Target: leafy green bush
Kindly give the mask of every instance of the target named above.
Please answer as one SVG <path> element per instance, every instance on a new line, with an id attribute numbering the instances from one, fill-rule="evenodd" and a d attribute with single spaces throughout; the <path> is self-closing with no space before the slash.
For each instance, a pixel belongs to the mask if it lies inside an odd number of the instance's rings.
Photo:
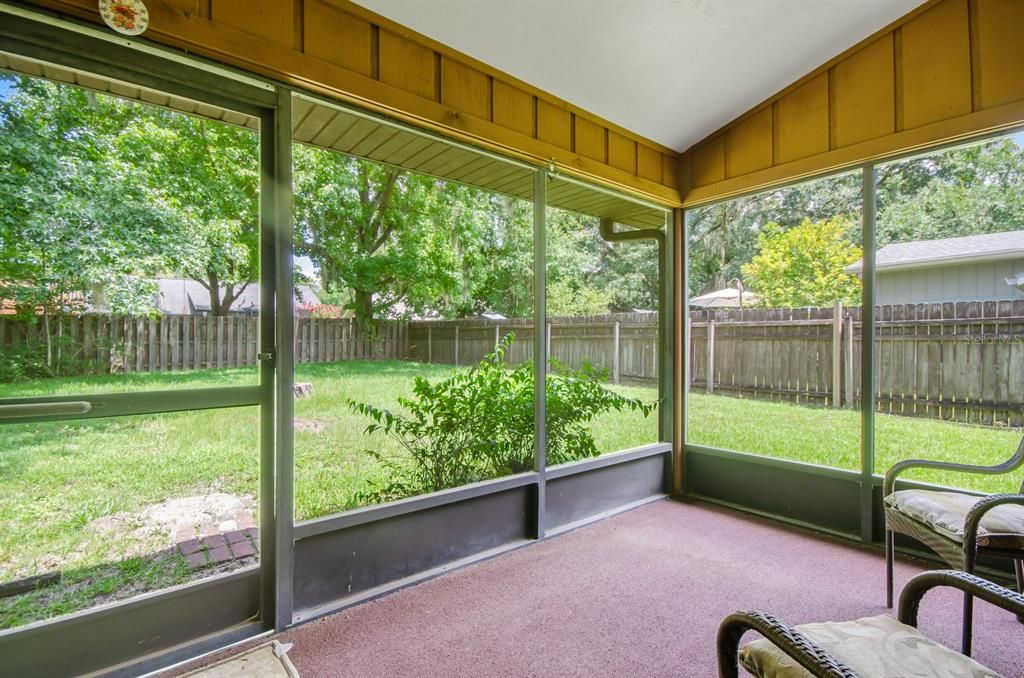
<path id="1" fill-rule="evenodd" d="M 371 449 L 366 452 L 381 465 L 384 478 L 358 497 L 363 502 L 381 502 L 459 486 L 476 481 L 534 469 L 534 369 L 531 361 L 510 368 L 503 363 L 515 335 L 509 334 L 478 364 L 467 370 L 456 370 L 436 384 L 417 376 L 411 398 L 399 397 L 398 402 L 408 413 L 398 413 L 349 400 L 349 407 L 372 420 L 365 433 L 383 432 L 399 442 L 406 455 L 391 458 Z M 599 455 L 588 423 L 607 411 L 628 409 L 649 416 L 657 404 L 624 397 L 600 385 L 606 374 L 587 365 L 577 371 L 553 362 L 554 373 L 546 376 L 547 440 L 548 464 L 558 464 Z"/>
<path id="2" fill-rule="evenodd" d="M 81 373 L 94 366 L 78 359 L 78 353 L 82 347 L 71 336 L 63 335 L 50 337 L 50 355 L 48 360 L 46 343 L 41 340 L 32 344 L 26 343 L 4 347 L 0 352 L 0 383 L 8 383 L 76 374 Z"/>

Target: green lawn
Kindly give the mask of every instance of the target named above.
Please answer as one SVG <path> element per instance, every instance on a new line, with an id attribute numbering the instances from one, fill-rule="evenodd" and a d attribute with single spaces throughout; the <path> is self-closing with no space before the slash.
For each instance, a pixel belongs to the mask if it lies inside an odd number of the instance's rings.
<path id="1" fill-rule="evenodd" d="M 746 452 L 851 470 L 860 470 L 860 415 L 859 411 L 816 408 L 782 403 L 692 393 L 689 398 L 689 441 L 694 444 Z M 875 419 L 876 472 L 880 474 L 899 460 L 917 458 L 985 464 L 1001 463 L 1011 456 L 1021 441 L 1022 430 L 973 426 L 935 420 L 878 414 Z M 1022 475 L 983 476 L 931 471 L 912 471 L 900 477 L 988 492 L 1013 492 L 1020 489 Z"/>
<path id="2" fill-rule="evenodd" d="M 136 556 L 158 550 L 162 539 L 97 531 L 90 522 L 116 513 L 134 513 L 166 499 L 220 492 L 256 497 L 258 486 L 258 415 L 256 407 L 55 423 L 0 425 L 0 583 L 60 569 L 65 573 L 61 585 L 0 601 L 0 629 L 88 606 L 91 602 L 178 583 L 191 576 L 179 555 L 166 552 L 157 560 Z M 381 434 L 365 435 L 366 420 L 348 410 L 348 398 L 394 409 L 397 396 L 410 394 L 413 376 L 440 378 L 450 373 L 450 367 L 391 361 L 298 365 L 295 380 L 313 383 L 314 395 L 296 401 L 296 519 L 308 519 L 355 507 L 354 496 L 377 470 L 365 451 L 367 447 L 399 454 L 397 445 Z M 66 395 L 254 384 L 255 372 L 251 368 L 182 373 L 121 375 L 114 377 L 68 378 L 0 385 L 0 397 Z M 593 426 L 599 450 L 613 451 L 657 440 L 656 415 L 645 420 L 633 413 L 612 413 Z M 657 399 L 652 389 L 622 388 L 626 394 Z"/>
<path id="3" fill-rule="evenodd" d="M 0 425 L 0 583 L 58 569 L 65 573 L 60 585 L 0 600 L 0 629 L 182 581 L 193 576 L 173 551 L 154 558 L 148 554 L 160 548 L 161 538 L 97 531 L 91 521 L 120 512 L 132 513 L 170 498 L 221 492 L 255 497 L 258 486 L 257 408 L 240 408 L 77 422 Z M 381 435 L 365 436 L 366 421 L 348 410 L 348 398 L 394 408 L 396 396 L 409 393 L 413 376 L 443 377 L 450 367 L 391 361 L 298 365 L 296 379 L 313 383 L 315 394 L 296 402 L 296 519 L 307 519 L 354 507 L 354 496 L 378 470 L 365 453 L 367 447 L 397 453 L 396 445 Z M 858 459 L 859 416 L 855 411 L 814 409 L 791 405 L 694 394 L 690 399 L 691 442 L 853 469 Z M 878 417 L 878 468 L 910 456 L 992 462 L 1008 457 L 1019 441 L 1020 432 L 964 426 L 928 420 Z M 256 378 L 253 368 L 180 373 L 56 379 L 0 385 L 0 396 L 54 395 L 252 384 Z M 599 450 L 607 453 L 657 440 L 657 417 L 626 412 L 603 416 L 593 427 Z M 1012 480 L 934 474 L 919 476 L 930 481 L 994 491 L 1015 490 Z M 625 394 L 651 401 L 658 397 L 654 388 L 620 387 Z"/>

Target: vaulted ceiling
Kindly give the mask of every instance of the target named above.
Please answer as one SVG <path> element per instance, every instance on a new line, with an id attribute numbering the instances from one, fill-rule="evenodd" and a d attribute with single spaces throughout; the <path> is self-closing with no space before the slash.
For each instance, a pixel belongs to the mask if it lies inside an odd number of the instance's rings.
<path id="1" fill-rule="evenodd" d="M 367 8 L 670 148 L 683 150 L 825 62 L 921 4 L 920 0 L 355 0 Z"/>

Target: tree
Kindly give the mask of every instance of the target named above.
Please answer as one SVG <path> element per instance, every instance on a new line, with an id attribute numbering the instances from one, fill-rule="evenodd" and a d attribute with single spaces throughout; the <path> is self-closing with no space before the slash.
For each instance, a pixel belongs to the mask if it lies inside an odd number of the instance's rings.
<path id="1" fill-rule="evenodd" d="M 897 162 L 882 169 L 880 183 L 887 180 L 888 185 L 879 190 L 878 245 L 882 246 L 894 242 L 944 238 L 1019 229 L 1024 222 L 1024 150 L 1010 139 L 1004 138 L 928 156 Z"/>
<path id="2" fill-rule="evenodd" d="M 853 305 L 860 304 L 860 283 L 857 277 L 845 272 L 845 267 L 859 260 L 863 254 L 861 248 L 850 241 L 849 233 L 854 224 L 842 217 L 828 220 L 814 221 L 805 218 L 799 226 L 787 229 L 777 224 L 769 224 L 758 237 L 759 252 L 741 269 L 752 289 L 759 297 L 761 306 L 780 307 L 826 306 L 838 301 Z"/>
<path id="3" fill-rule="evenodd" d="M 101 290 L 112 311 L 133 314 L 152 312 L 155 286 L 145 279 L 168 271 L 197 279 L 209 292 L 211 313 L 224 316 L 241 293 L 258 276 L 258 156 L 256 136 L 252 131 L 53 83 L 23 77 L 15 80 L 12 94 L 2 102 L 4 138 L 0 155 L 9 171 L 0 189 L 8 231 L 7 244 L 27 257 L 34 243 L 46 242 L 46 257 L 36 262 L 50 272 L 46 287 L 84 295 Z M 40 276 L 9 270 L 6 280 L 18 281 L 15 294 L 24 296 Z M 42 228 L 34 233 L 27 230 L 34 222 Z"/>
<path id="4" fill-rule="evenodd" d="M 296 145 L 294 190 L 296 251 L 310 257 L 318 271 L 323 286 L 331 293 L 346 288 L 352 291 L 348 304 L 363 327 L 372 327 L 377 318 L 423 310 L 458 287 L 459 282 L 450 229 L 442 215 L 441 185 L 431 178 L 313 148 Z"/>
<path id="5" fill-rule="evenodd" d="M 652 241 L 640 241 L 638 242 L 606 243 L 602 255 L 601 272 L 598 278 L 600 286 L 609 291 L 612 296 L 609 309 L 613 312 L 630 312 L 638 309 L 656 310 L 660 299 L 658 245 Z"/>
<path id="6" fill-rule="evenodd" d="M 778 189 L 688 212 L 687 217 L 690 251 L 689 282 L 691 296 L 725 287 L 729 281 L 740 276 L 742 266 L 757 253 L 759 235 L 771 222 L 784 229 L 799 225 L 805 219 L 816 221 L 838 217 L 853 219 L 859 218 L 861 181 L 859 173 L 848 173 Z M 851 235 L 859 242 L 859 230 Z"/>
<path id="7" fill-rule="evenodd" d="M 179 274 L 198 281 L 208 291 L 211 316 L 225 316 L 247 287 L 259 278 L 259 162 L 258 139 L 253 131 L 157 108 L 125 103 L 121 105 L 139 109 L 130 122 L 113 140 L 112 151 L 120 155 L 148 179 L 152 189 L 161 193 L 175 212 L 176 236 L 166 249 L 169 266 Z"/>
<path id="8" fill-rule="evenodd" d="M 15 80 L 10 95 L 0 100 L 0 297 L 13 301 L 23 318 L 41 319 L 46 339 L 46 364 L 52 366 L 59 357 L 52 351 L 50 317 L 70 311 L 94 290 L 105 287 L 109 299 L 120 306 L 119 310 L 141 310 L 154 291 L 141 277 L 153 274 L 164 265 L 163 246 L 173 235 L 173 211 L 160 194 L 154 192 L 134 166 L 109 151 L 109 138 L 131 121 L 134 113 L 108 98 L 91 95 L 85 91 L 21 77 Z"/>

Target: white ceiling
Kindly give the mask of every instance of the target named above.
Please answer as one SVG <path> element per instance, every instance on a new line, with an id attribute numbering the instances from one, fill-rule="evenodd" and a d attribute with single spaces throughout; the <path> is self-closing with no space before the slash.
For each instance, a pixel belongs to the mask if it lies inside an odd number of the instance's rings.
<path id="1" fill-rule="evenodd" d="M 356 0 L 359 4 L 665 146 L 683 150 L 825 62 L 920 4 L 923 0 Z"/>

